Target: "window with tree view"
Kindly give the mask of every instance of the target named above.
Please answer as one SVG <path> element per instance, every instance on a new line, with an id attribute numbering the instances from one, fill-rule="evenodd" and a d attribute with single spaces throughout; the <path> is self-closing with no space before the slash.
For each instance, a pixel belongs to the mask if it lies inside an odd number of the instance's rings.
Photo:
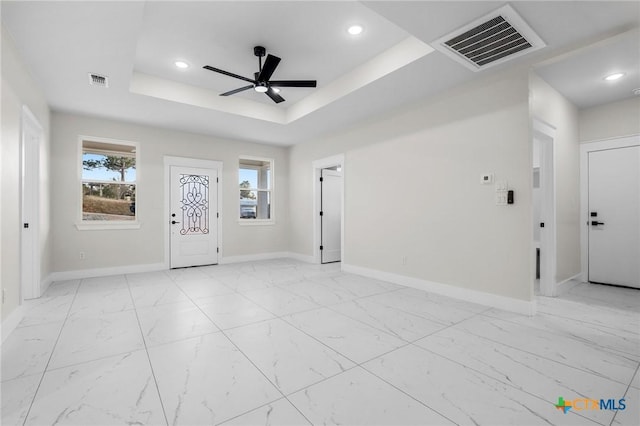
<path id="1" fill-rule="evenodd" d="M 273 193 L 272 180 L 273 164 L 273 160 L 248 157 L 244 157 L 239 159 L 239 188 L 240 192 L 239 215 L 241 220 L 269 220 L 273 219 L 272 205 Z"/>
<path id="2" fill-rule="evenodd" d="M 82 197 L 82 220 L 86 222 L 101 222 L 134 221 L 136 217 L 136 160 L 137 153 L 136 146 L 132 144 L 97 142 L 84 139 L 82 143 L 82 179 L 81 183 Z"/>

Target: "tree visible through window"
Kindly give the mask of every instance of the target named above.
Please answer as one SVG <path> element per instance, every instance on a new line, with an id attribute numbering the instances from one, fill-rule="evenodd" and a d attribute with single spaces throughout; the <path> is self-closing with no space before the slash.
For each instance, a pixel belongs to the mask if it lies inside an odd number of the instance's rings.
<path id="1" fill-rule="evenodd" d="M 82 144 L 82 221 L 132 221 L 136 219 L 136 159 L 137 153 L 136 146 L 119 143 L 96 142 L 85 140 Z"/>
<path id="2" fill-rule="evenodd" d="M 244 219 L 268 220 L 273 218 L 272 205 L 273 192 L 272 183 L 273 160 L 267 159 L 260 159 L 249 157 L 244 157 L 239 159 L 239 178 L 240 200 L 240 219 Z"/>

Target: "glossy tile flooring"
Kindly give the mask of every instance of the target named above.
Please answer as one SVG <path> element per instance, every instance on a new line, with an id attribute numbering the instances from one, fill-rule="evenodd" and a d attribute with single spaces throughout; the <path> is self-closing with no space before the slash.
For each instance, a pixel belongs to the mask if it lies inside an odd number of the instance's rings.
<path id="1" fill-rule="evenodd" d="M 538 298 L 539 313 L 534 317 L 522 316 L 341 272 L 338 265 L 311 265 L 287 259 L 58 282 L 52 285 L 42 298 L 28 302 L 26 318 L 2 345 L 2 425 L 217 425 L 329 425 L 532 425 L 537 424 L 604 425 L 640 425 L 640 317 L 640 291 L 578 284 L 560 298 Z M 554 406 L 560 398 L 626 399 L 626 410 L 569 410 L 566 414 Z"/>

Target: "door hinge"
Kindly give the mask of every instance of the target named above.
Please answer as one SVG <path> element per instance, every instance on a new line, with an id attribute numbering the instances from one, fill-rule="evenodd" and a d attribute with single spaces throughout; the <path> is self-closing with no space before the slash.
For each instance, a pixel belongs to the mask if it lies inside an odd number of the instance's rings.
<path id="1" fill-rule="evenodd" d="M 219 183 L 219 178 L 216 178 L 216 183 Z"/>
<path id="2" fill-rule="evenodd" d="M 320 216 L 323 216 L 323 211 L 320 211 L 319 215 L 320 213 Z"/>
<path id="3" fill-rule="evenodd" d="M 216 213 L 216 217 L 219 218 L 219 213 Z"/>
<path id="4" fill-rule="evenodd" d="M 323 182 L 323 177 L 320 177 L 320 182 Z"/>
<path id="5" fill-rule="evenodd" d="M 217 247 L 217 253 L 219 253 L 219 247 Z"/>
<path id="6" fill-rule="evenodd" d="M 321 250 L 323 250 L 323 246 L 321 244 L 320 249 Z"/>

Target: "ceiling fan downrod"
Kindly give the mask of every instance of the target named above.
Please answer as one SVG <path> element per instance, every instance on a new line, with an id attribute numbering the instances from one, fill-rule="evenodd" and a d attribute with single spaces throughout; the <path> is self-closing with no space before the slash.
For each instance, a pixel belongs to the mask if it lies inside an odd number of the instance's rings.
<path id="1" fill-rule="evenodd" d="M 262 70 L 262 59 L 266 54 L 266 48 L 262 46 L 255 46 L 254 49 L 254 55 L 258 57 L 259 61 L 259 72 L 263 71 Z"/>

